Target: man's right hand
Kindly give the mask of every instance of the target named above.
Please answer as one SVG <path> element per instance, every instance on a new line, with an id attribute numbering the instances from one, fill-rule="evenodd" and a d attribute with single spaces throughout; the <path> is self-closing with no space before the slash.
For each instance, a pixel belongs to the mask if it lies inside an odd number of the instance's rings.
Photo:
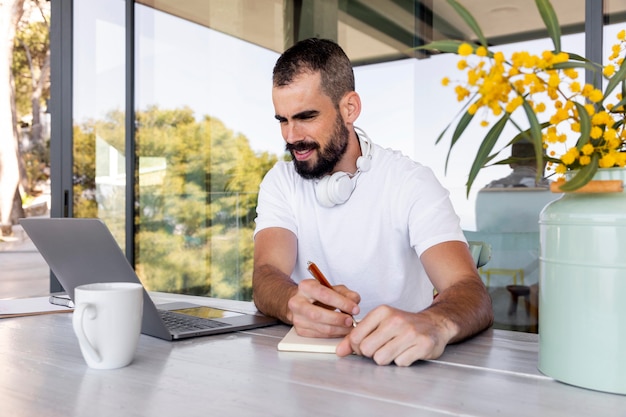
<path id="1" fill-rule="evenodd" d="M 360 295 L 342 285 L 334 286 L 332 290 L 324 286 L 314 279 L 306 279 L 299 284 L 297 293 L 289 299 L 288 306 L 292 316 L 292 323 L 300 336 L 325 338 L 334 337 L 342 337 L 348 334 L 353 328 L 353 318 L 349 315 L 357 315 L 360 311 L 358 304 L 360 300 Z"/>

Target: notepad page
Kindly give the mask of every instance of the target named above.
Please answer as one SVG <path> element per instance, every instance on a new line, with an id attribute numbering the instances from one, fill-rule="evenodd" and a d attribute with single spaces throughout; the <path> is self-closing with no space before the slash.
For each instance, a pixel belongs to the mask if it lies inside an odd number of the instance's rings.
<path id="1" fill-rule="evenodd" d="M 281 351 L 302 352 L 325 353 L 335 353 L 337 346 L 343 338 L 342 337 L 336 338 L 314 338 L 299 336 L 293 326 L 278 345 L 278 350 Z"/>

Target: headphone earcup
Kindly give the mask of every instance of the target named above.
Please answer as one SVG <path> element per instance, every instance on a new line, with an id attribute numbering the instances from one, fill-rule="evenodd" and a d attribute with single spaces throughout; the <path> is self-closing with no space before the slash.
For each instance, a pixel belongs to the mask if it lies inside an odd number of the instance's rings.
<path id="1" fill-rule="evenodd" d="M 323 177 L 316 186 L 315 190 L 317 199 L 322 206 L 330 208 L 338 204 L 343 204 L 348 200 L 354 189 L 354 186 L 349 175 L 344 172 L 337 172 L 331 175 Z"/>
<path id="2" fill-rule="evenodd" d="M 369 155 L 365 155 L 367 156 L 362 156 L 358 158 L 357 157 L 356 165 L 358 170 L 362 172 L 364 172 L 368 171 L 371 167 L 371 159 Z"/>

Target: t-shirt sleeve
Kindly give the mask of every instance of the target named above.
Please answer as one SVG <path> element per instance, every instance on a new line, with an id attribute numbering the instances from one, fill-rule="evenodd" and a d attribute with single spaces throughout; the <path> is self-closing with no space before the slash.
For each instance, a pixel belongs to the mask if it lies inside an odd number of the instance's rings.
<path id="1" fill-rule="evenodd" d="M 297 225 L 293 210 L 292 200 L 295 187 L 293 174 L 290 169 L 290 165 L 286 162 L 280 161 L 271 169 L 270 169 L 262 181 L 260 186 L 256 212 L 257 216 L 255 220 L 256 225 L 254 235 L 264 229 L 272 227 L 279 227 L 289 230 L 297 235 Z"/>
<path id="2" fill-rule="evenodd" d="M 408 196 L 414 196 L 409 205 L 408 220 L 411 245 L 419 256 L 430 247 L 448 241 L 460 241 L 467 242 L 460 225 L 460 219 L 454 209 L 450 199 L 448 190 L 441 185 L 430 168 L 422 166 L 416 173 L 418 178 L 413 184 L 414 189 Z"/>

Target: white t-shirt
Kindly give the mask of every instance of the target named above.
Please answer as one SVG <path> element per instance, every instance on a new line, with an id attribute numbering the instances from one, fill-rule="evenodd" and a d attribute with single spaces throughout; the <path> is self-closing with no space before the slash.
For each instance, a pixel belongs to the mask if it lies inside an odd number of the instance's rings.
<path id="1" fill-rule="evenodd" d="M 430 169 L 397 152 L 373 144 L 371 169 L 352 178 L 357 184 L 348 202 L 328 208 L 318 204 L 315 193 L 316 180 L 305 180 L 296 172 L 292 162 L 278 162 L 266 175 L 260 186 L 255 234 L 266 228 L 277 227 L 289 230 L 297 236 L 298 246 L 296 265 L 291 277 L 296 283 L 312 276 L 307 270 L 307 261 L 315 262 L 333 286 L 343 284 L 361 295 L 359 318 L 377 306 L 385 304 L 410 312 L 420 311 L 432 303 L 433 287 L 418 257 L 427 249 L 444 241 L 466 241 L 457 216 L 449 199 L 449 192 L 442 187 Z"/>

